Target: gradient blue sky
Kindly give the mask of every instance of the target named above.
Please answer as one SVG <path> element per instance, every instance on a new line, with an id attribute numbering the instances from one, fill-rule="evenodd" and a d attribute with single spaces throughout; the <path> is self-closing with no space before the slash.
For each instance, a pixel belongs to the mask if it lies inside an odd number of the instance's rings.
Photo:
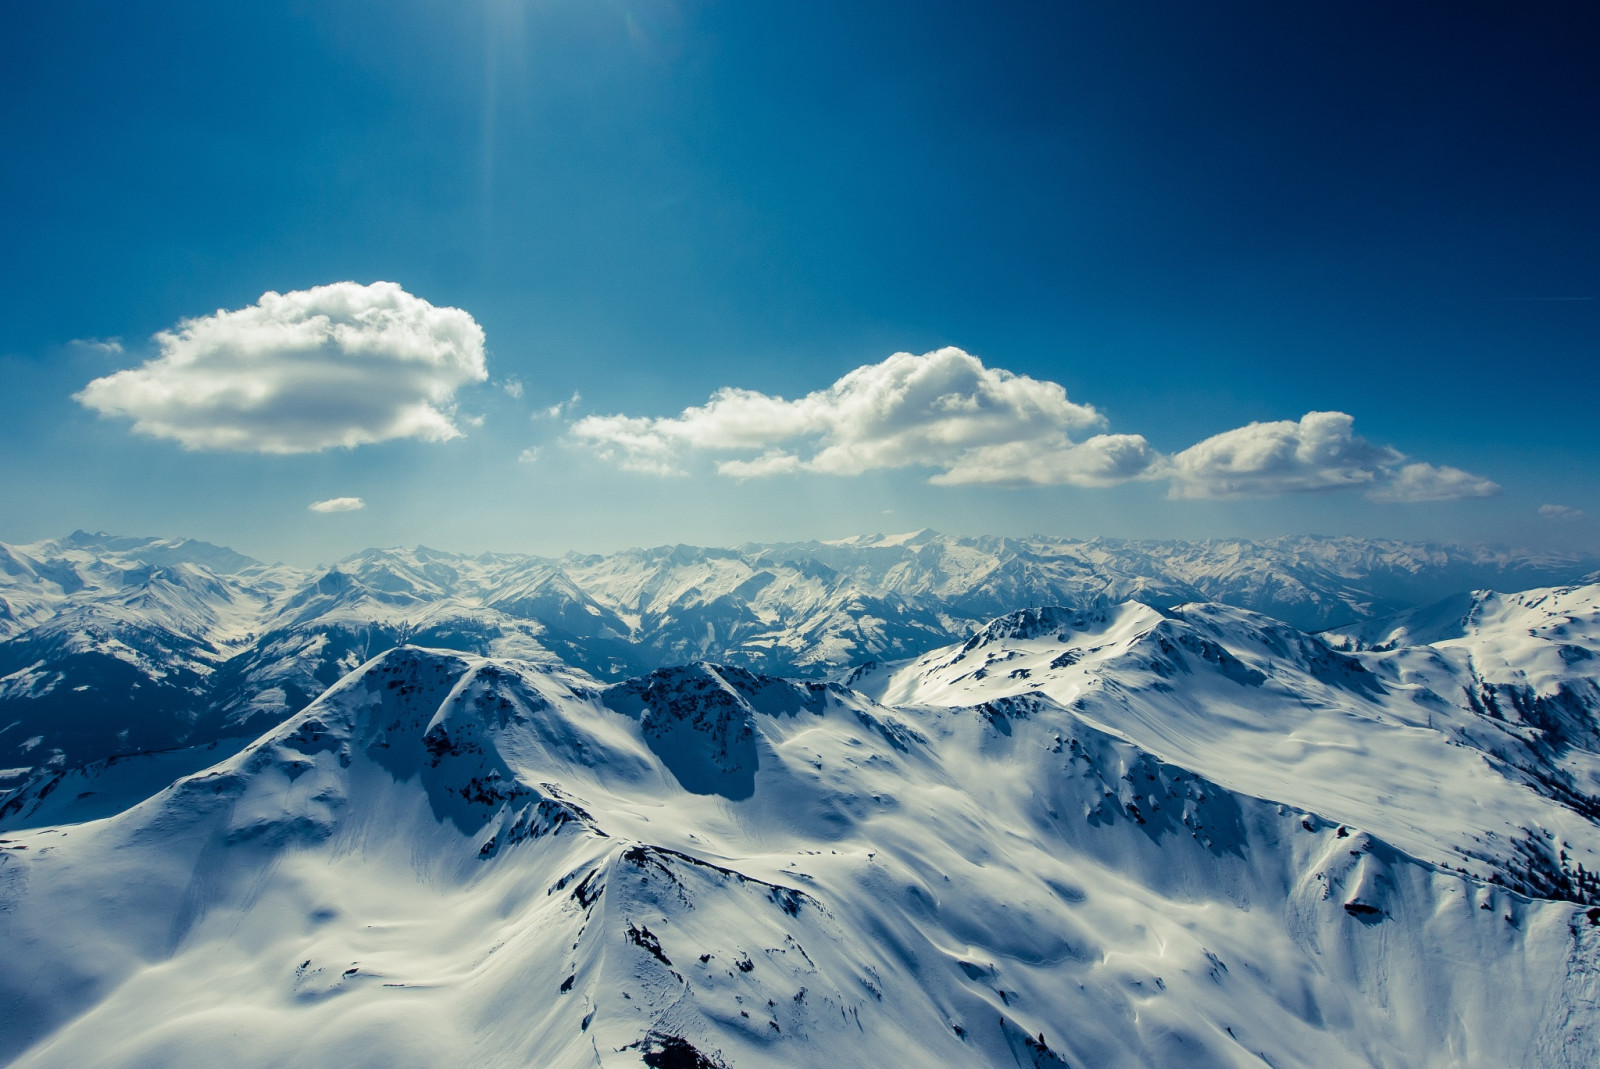
<path id="1" fill-rule="evenodd" d="M 955 533 L 1194 537 L 1315 533 L 1477 539 L 1547 547 L 1600 547 L 1600 64 L 1600 18 L 1592 4 L 702 3 L 502 0 L 136 5 L 65 2 L 8 6 L 0 42 L 0 501 L 0 541 L 24 541 L 81 528 L 205 537 L 269 559 L 326 560 L 373 543 L 548 552 L 682 541 L 718 544 L 932 527 Z M 697 458 L 680 477 L 622 470 L 571 439 L 571 420 L 588 415 L 672 416 L 729 385 L 794 399 L 900 350 L 918 354 L 956 345 L 993 367 L 1053 383 L 1165 455 L 1245 424 L 1341 410 L 1371 442 L 1495 481 L 1498 497 L 1381 504 L 1350 490 L 1175 501 L 1160 481 L 1100 487 L 931 486 L 920 467 L 731 479 Z M 155 357 L 154 334 L 189 318 L 340 280 L 393 281 L 431 304 L 465 309 L 485 331 L 489 381 L 457 390 L 459 439 L 394 441 L 290 455 L 188 450 L 72 400 L 88 382 Z M 309 513 L 313 500 L 360 496 L 357 512 Z M 1544 504 L 1587 513 L 1552 520 Z M 577 393 L 559 417 L 537 414 Z"/>

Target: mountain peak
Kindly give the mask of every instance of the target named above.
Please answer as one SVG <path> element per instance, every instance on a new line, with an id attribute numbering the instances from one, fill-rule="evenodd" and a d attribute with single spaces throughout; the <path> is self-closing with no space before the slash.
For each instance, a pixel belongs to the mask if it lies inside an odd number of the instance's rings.
<path id="1" fill-rule="evenodd" d="M 996 617 L 969 638 L 962 649 L 971 650 L 985 643 L 1009 639 L 1033 639 L 1051 636 L 1065 642 L 1074 632 L 1103 628 L 1109 621 L 1115 609 L 1114 605 L 1102 595 L 1089 595 L 1077 606 L 1046 606 L 1021 609 Z"/>

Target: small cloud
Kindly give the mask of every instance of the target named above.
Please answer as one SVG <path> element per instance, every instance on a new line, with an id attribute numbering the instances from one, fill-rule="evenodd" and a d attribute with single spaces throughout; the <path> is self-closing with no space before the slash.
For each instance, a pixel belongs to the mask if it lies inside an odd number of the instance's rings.
<path id="1" fill-rule="evenodd" d="M 1412 462 L 1387 475 L 1386 480 L 1365 495 L 1371 500 L 1386 503 L 1421 503 L 1497 496 L 1501 491 L 1499 484 L 1455 467 Z"/>
<path id="2" fill-rule="evenodd" d="M 186 320 L 154 336 L 161 354 L 140 366 L 92 380 L 73 399 L 103 415 L 131 418 L 135 432 L 176 440 L 184 449 L 293 454 L 407 438 L 441 442 L 462 435 L 455 421 L 454 391 L 487 378 L 483 330 L 465 310 L 431 305 L 390 282 L 342 282 L 301 291 L 265 293 L 253 306 Z"/>
<path id="3" fill-rule="evenodd" d="M 792 473 L 803 469 L 804 463 L 799 456 L 777 450 L 770 450 L 755 458 L 747 460 L 730 460 L 717 463 L 717 471 L 721 474 L 739 478 L 760 477 Z M 638 461 L 623 460 L 621 464 L 625 467 L 636 465 Z M 649 470 L 646 468 L 636 468 L 636 470 Z"/>
<path id="4" fill-rule="evenodd" d="M 509 396 L 514 399 L 521 399 L 524 395 L 524 386 L 520 379 L 515 376 L 511 376 L 499 383 L 499 387 Z"/>
<path id="5" fill-rule="evenodd" d="M 581 394 L 575 390 L 569 399 L 555 404 L 533 415 L 535 419 L 542 415 L 551 418 L 559 418 L 564 414 L 569 413 L 581 402 Z"/>
<path id="6" fill-rule="evenodd" d="M 1538 510 L 1539 515 L 1549 520 L 1560 522 L 1571 522 L 1585 518 L 1587 514 L 1581 509 L 1558 504 L 1544 504 Z"/>
<path id="7" fill-rule="evenodd" d="M 530 447 L 521 451 L 518 457 L 518 463 L 530 464 L 537 462 L 542 451 L 537 447 Z"/>
<path id="8" fill-rule="evenodd" d="M 105 355 L 121 355 L 125 350 L 120 338 L 100 339 L 90 338 L 88 339 L 74 339 L 68 343 L 78 348 Z"/>
<path id="9" fill-rule="evenodd" d="M 347 512 L 360 510 L 366 507 L 363 499 L 359 497 L 338 497 L 312 503 L 308 507 L 309 511 L 321 513 Z"/>

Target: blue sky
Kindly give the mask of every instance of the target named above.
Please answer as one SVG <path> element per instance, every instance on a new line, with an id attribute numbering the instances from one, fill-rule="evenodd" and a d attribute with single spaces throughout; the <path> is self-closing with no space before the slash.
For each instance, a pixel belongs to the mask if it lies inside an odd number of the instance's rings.
<path id="1" fill-rule="evenodd" d="M 720 544 L 935 526 L 946 532 L 1178 537 L 1319 533 L 1492 540 L 1548 547 L 1600 547 L 1600 343 L 1600 67 L 1591 60 L 1600 20 L 1587 5 L 722 3 L 340 1 L 311 3 L 16 6 L 0 39 L 0 199 L 1 540 L 23 541 L 80 528 L 199 536 L 269 558 L 328 559 L 373 543 L 552 552 L 679 541 Z M 371 303 L 379 280 L 396 284 L 385 314 L 431 346 L 422 365 L 363 340 L 261 348 L 278 315 L 327 315 L 320 298 Z M 264 408 L 215 401 L 255 375 L 272 396 Z M 361 498 L 359 511 L 309 511 L 337 498 Z M 1301 422 L 1316 411 L 1348 414 L 1344 425 Z"/>

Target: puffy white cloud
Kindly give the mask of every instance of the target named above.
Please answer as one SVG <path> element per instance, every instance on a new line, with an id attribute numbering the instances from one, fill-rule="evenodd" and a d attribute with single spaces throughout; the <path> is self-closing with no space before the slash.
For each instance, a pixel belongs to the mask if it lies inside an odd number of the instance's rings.
<path id="1" fill-rule="evenodd" d="M 755 478 L 802 472 L 853 475 L 872 470 L 918 467 L 935 469 L 928 481 L 941 485 L 1064 485 L 1099 488 L 1137 480 L 1167 480 L 1173 498 L 1237 498 L 1345 488 L 1364 489 L 1375 502 L 1420 502 L 1498 494 L 1497 484 L 1457 468 L 1427 464 L 1354 434 L 1352 417 L 1342 412 L 1310 412 L 1298 420 L 1258 422 L 1213 436 L 1167 458 L 1139 434 L 1107 433 L 1107 420 L 1091 406 L 1070 401 L 1061 385 L 993 368 L 955 347 L 919 355 L 900 353 L 850 372 L 828 387 L 793 400 L 733 387 L 720 388 L 706 403 L 672 417 L 590 416 L 571 424 L 570 435 L 626 469 L 658 475 L 682 475 L 685 456 L 702 453 L 743 454 L 716 461 L 715 470 L 728 477 Z"/>
<path id="2" fill-rule="evenodd" d="M 1561 522 L 1571 522 L 1583 519 L 1587 515 L 1584 510 L 1559 504 L 1544 504 L 1538 509 L 1538 513 L 1543 517 L 1550 520 Z"/>
<path id="3" fill-rule="evenodd" d="M 1353 433 L 1353 417 L 1341 412 L 1311 412 L 1296 421 L 1257 422 L 1213 436 L 1172 456 L 1162 472 L 1170 479 L 1169 496 L 1181 498 L 1235 498 L 1367 486 L 1369 499 L 1382 502 L 1418 502 L 1489 496 L 1500 492 L 1497 484 L 1457 468 L 1436 466 L 1411 460 L 1392 447 L 1377 445 Z"/>
<path id="4" fill-rule="evenodd" d="M 1367 485 L 1374 482 L 1382 465 L 1397 463 L 1404 458 L 1396 450 L 1378 446 L 1352 434 L 1353 417 L 1339 412 L 1310 412 L 1298 421 L 1257 422 L 1213 436 L 1172 456 L 1167 472 L 1171 479 L 1170 496 L 1216 498 L 1275 495 L 1287 492 Z"/>
<path id="5" fill-rule="evenodd" d="M 312 503 L 308 507 L 309 511 L 323 513 L 344 512 L 361 510 L 366 507 L 363 499 L 359 497 L 337 497 Z"/>
<path id="6" fill-rule="evenodd" d="M 979 359 L 954 347 L 917 356 L 906 352 L 851 371 L 830 386 L 793 400 L 737 388 L 721 388 L 705 405 L 688 408 L 676 417 L 589 416 L 572 424 L 571 434 L 627 469 L 660 474 L 681 473 L 680 458 L 690 451 L 746 452 L 756 456 L 723 460 L 716 467 L 724 476 L 752 477 L 802 471 L 849 475 L 880 469 L 932 467 L 934 482 L 1104 485 L 1140 475 L 1156 457 L 1140 435 L 1098 435 L 1107 422 L 1093 407 L 1072 402 L 1061 385 L 985 366 Z"/>
<path id="7" fill-rule="evenodd" d="M 467 311 L 435 306 L 386 281 L 365 285 L 342 282 L 283 294 L 268 291 L 254 306 L 187 320 L 155 336 L 161 354 L 138 367 L 93 380 L 74 398 L 104 415 L 130 417 L 137 432 L 176 440 L 186 449 L 291 454 L 406 437 L 438 442 L 459 436 L 452 402 L 457 388 L 487 379 L 483 331 Z"/>

